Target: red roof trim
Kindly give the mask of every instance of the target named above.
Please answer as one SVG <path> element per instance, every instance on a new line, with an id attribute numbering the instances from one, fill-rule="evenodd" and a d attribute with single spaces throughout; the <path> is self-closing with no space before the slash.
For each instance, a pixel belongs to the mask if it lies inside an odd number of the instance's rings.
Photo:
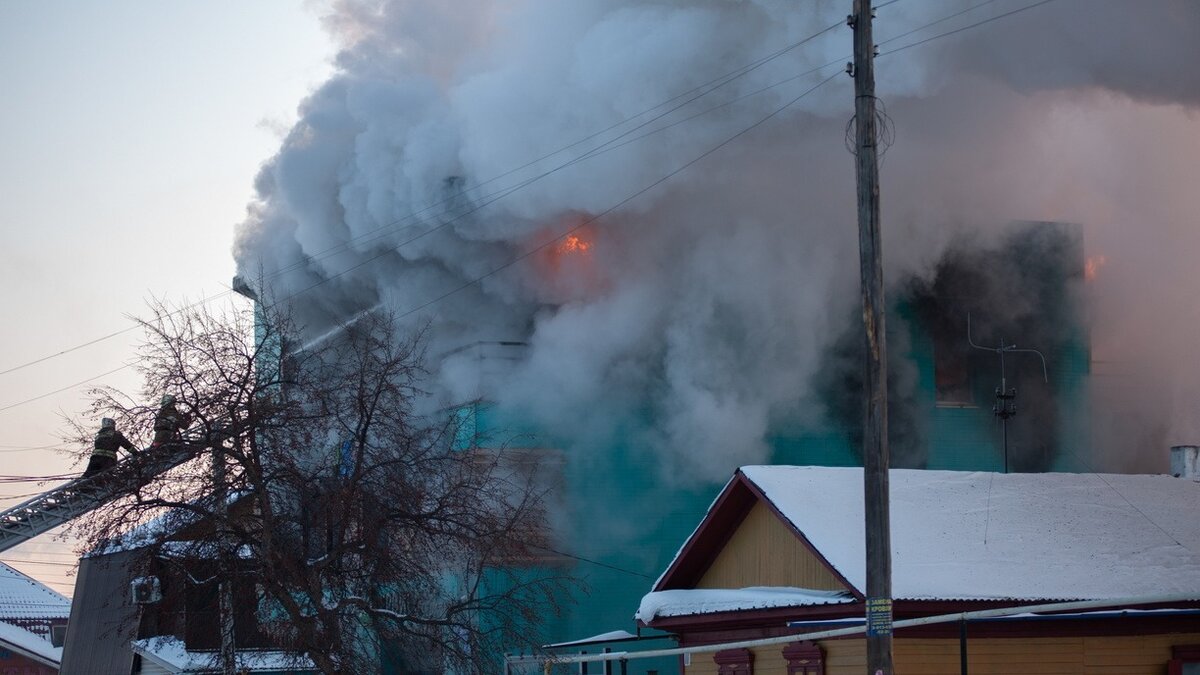
<path id="1" fill-rule="evenodd" d="M 686 542 L 670 566 L 655 585 L 653 591 L 694 588 L 713 561 L 751 510 L 756 500 L 756 495 L 750 488 L 750 483 L 739 470 L 724 488 L 700 524 Z"/>
<path id="2" fill-rule="evenodd" d="M 683 635 L 700 631 L 778 629 L 790 621 L 814 621 L 863 617 L 865 610 L 862 602 L 796 607 L 763 608 L 655 618 L 646 626 Z M 973 637 L 1019 635 L 1034 636 L 1041 634 L 1067 635 L 1082 634 L 1139 634 L 1128 627 L 1145 624 L 1145 634 L 1164 632 L 1162 627 L 1174 622 L 1179 625 L 1200 626 L 1200 617 L 1130 615 L 1077 618 L 1063 622 L 1034 619 L 999 622 L 970 620 L 968 631 Z M 998 601 L 988 600 L 954 601 L 937 600 L 933 601 L 895 601 L 894 616 L 896 620 L 1025 605 L 1028 601 Z M 904 637 L 957 635 L 958 623 L 950 623 L 896 629 Z M 1100 612 L 1130 610 L 1175 609 L 1200 609 L 1200 601 L 1148 605 L 1115 605 L 1110 609 L 1094 610 Z M 1115 633 L 1111 626 L 1122 626 Z M 800 627 L 791 632 L 804 632 Z M 1108 629 L 1097 630 L 1098 625 Z"/>

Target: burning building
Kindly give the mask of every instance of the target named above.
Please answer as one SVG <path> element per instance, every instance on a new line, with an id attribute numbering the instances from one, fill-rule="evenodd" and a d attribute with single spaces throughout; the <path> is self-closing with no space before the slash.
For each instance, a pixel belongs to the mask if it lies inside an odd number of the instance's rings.
<path id="1" fill-rule="evenodd" d="M 242 275 L 272 285 L 316 336 L 377 305 L 427 327 L 432 355 L 429 412 L 455 411 L 466 427 L 464 446 L 552 450 L 562 461 L 561 564 L 573 565 L 593 590 L 587 607 L 554 627 L 545 640 L 577 638 L 629 624 L 628 610 L 705 507 L 715 487 L 739 465 L 767 463 L 857 464 L 856 268 L 852 164 L 842 145 L 852 94 L 840 72 L 850 41 L 838 3 L 591 1 L 480 2 L 470 10 L 435 2 L 345 2 L 330 17 L 343 46 L 336 74 L 306 101 L 277 155 L 264 165 L 234 252 Z M 1189 346 L 1168 340 L 1195 328 L 1193 255 L 1200 243 L 1190 215 L 1200 211 L 1188 179 L 1198 171 L 1194 73 L 1162 77 L 1160 63 L 1195 59 L 1130 47 L 1117 59 L 1074 46 L 1126 44 L 1195 51 L 1200 24 L 1194 7 L 1180 0 L 1138 7 L 1098 2 L 1085 23 L 1059 2 L 1008 16 L 1000 6 L 949 8 L 940 3 L 896 3 L 880 8 L 879 94 L 898 133 L 882 165 L 885 267 L 889 286 L 893 444 L 896 463 L 909 467 L 1003 470 L 1005 428 L 992 413 L 996 388 L 1016 389 L 1017 416 L 1007 419 L 1010 471 L 1110 468 L 1095 448 L 1116 434 L 1088 431 L 1115 417 L 1088 408 L 1093 344 L 1172 383 L 1158 392 L 1195 392 L 1196 368 L 1145 364 L 1186 363 Z M 1109 299 L 1085 312 L 1083 227 L 1053 225 L 997 226 L 1014 218 L 1086 223 L 1088 245 L 1111 253 L 1095 284 Z M 1185 434 L 1195 411 L 1186 403 L 1146 398 L 1137 415 Z M 1155 465 L 1161 444 L 1123 435 L 1124 470 Z M 970 44 L 926 37 L 974 25 Z M 1036 348 L 1042 355 L 1003 353 L 973 348 L 967 338 L 983 348 Z"/>

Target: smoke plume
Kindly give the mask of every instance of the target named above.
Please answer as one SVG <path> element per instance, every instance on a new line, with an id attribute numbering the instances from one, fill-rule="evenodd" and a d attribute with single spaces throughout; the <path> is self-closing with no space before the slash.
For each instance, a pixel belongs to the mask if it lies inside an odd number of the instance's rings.
<path id="1" fill-rule="evenodd" d="M 662 475 L 702 481 L 723 479 L 739 464 L 769 460 L 768 428 L 816 414 L 814 378 L 858 300 L 853 163 L 843 140 L 853 101 L 851 80 L 838 73 L 850 53 L 849 2 L 614 0 L 347 0 L 334 5 L 326 22 L 341 44 L 335 75 L 302 103 L 299 120 L 258 176 L 257 197 L 239 230 L 235 253 L 242 275 L 268 279 L 277 297 L 295 296 L 301 320 L 317 335 L 357 312 L 382 304 L 431 327 L 437 395 L 444 404 L 484 396 L 517 411 L 579 449 L 601 448 L 618 437 L 649 452 Z M 1161 439 L 1196 442 L 1197 367 L 1187 356 L 1200 316 L 1191 258 L 1200 248 L 1199 160 L 1200 6 L 1188 0 L 1146 2 L 1061 0 L 1003 17 L 1028 0 L 981 3 L 901 1 L 878 10 L 878 91 L 896 131 L 882 166 L 884 257 L 889 280 L 934 279 L 945 249 L 963 236 L 983 238 L 1013 219 L 1082 222 L 1087 249 L 1108 259 L 1091 286 L 1094 352 L 1146 395 L 1114 399 L 1129 423 L 1158 435 L 1102 433 L 1127 445 L 1097 459 L 1098 468 L 1158 468 Z M 483 392 L 460 346 L 480 341 L 514 341 L 529 345 L 499 386 Z M 724 84 L 721 77 L 833 25 L 830 31 Z M 995 16 L 995 21 L 895 53 L 894 49 Z M 974 4 L 982 7 L 895 39 Z M 832 79 L 774 116 L 769 115 L 832 75 Z M 746 129 L 743 134 L 678 173 L 681 167 Z"/>

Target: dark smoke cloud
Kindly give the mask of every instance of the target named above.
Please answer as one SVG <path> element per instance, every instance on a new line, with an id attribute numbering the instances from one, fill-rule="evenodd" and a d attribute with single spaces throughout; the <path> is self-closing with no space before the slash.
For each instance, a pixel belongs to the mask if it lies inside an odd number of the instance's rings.
<path id="1" fill-rule="evenodd" d="M 480 339 L 527 342 L 527 352 L 498 390 L 482 391 L 461 351 L 436 369 L 442 401 L 490 395 L 578 444 L 599 447 L 617 433 L 655 451 L 666 474 L 720 480 L 738 464 L 769 459 L 765 435 L 772 420 L 815 409 L 811 384 L 826 350 L 843 331 L 858 293 L 852 164 L 842 140 L 852 98 L 849 79 L 842 76 L 688 171 L 582 229 L 592 248 L 571 258 L 533 249 L 594 214 L 601 213 L 820 81 L 811 75 L 560 171 L 488 206 L 489 194 L 556 165 L 549 160 L 494 182 L 488 181 L 844 19 L 848 3 L 589 0 L 339 2 L 326 21 L 343 45 L 334 77 L 308 98 L 277 156 L 264 167 L 235 251 L 241 274 L 271 278 L 277 297 L 319 284 L 299 297 L 301 318 L 318 334 L 353 313 L 382 304 L 432 323 L 434 355 Z M 1115 336 L 1114 359 L 1154 361 L 1156 337 L 1200 324 L 1194 308 L 1142 307 L 1138 320 L 1157 330 L 1129 328 L 1121 307 L 1153 289 L 1174 283 L 1164 302 L 1187 303 L 1194 288 L 1182 259 L 1197 248 L 1197 132 L 1194 73 L 1169 72 L 1195 62 L 1195 5 L 1189 2 L 1087 3 L 1062 0 L 879 61 L 880 90 L 898 132 L 882 168 L 888 278 L 932 277 L 943 250 L 957 236 L 1020 219 L 1081 221 L 1089 247 L 1109 251 L 1111 270 L 1131 269 L 1123 284 L 1101 277 L 1096 342 Z M 850 33 L 841 27 L 712 94 L 724 102 L 848 54 Z M 904 0 L 879 10 L 880 41 L 968 5 Z M 1196 378 L 1193 366 L 1175 374 L 1160 403 L 1137 415 L 1170 419 Z M 896 44 L 1023 6 L 1000 1 Z M 667 119 L 675 120 L 709 106 L 707 98 Z M 526 253 L 529 258 L 492 275 L 492 271 Z M 1150 252 L 1146 240 L 1156 240 L 1166 258 Z M 557 161 L 594 147 L 589 140 Z"/>

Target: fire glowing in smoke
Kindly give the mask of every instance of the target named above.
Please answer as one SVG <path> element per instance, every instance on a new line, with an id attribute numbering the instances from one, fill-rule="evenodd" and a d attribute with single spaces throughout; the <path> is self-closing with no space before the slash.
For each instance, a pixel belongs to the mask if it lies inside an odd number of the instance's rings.
<path id="1" fill-rule="evenodd" d="M 1097 276 L 1099 271 L 1108 261 L 1105 255 L 1100 254 L 1086 258 L 1084 276 L 1086 281 L 1094 281 Z"/>
<path id="2" fill-rule="evenodd" d="M 596 231 L 587 223 L 588 215 L 583 213 L 572 213 L 561 217 L 553 224 L 546 227 L 536 238 L 554 237 L 553 244 L 542 249 L 537 257 L 539 296 L 544 301 L 556 303 L 566 302 L 596 295 L 606 287 L 604 271 L 600 266 L 599 258 L 603 257 Z"/>
<path id="3" fill-rule="evenodd" d="M 585 240 L 580 236 L 576 234 L 572 234 L 567 237 L 557 246 L 556 251 L 559 255 L 576 254 L 584 254 L 588 253 L 592 246 L 591 242 Z"/>

